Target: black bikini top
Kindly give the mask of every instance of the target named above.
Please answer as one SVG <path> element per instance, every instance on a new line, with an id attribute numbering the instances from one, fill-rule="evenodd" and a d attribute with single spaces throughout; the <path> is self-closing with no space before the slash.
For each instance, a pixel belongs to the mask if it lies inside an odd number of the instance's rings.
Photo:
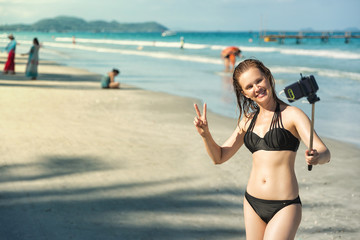
<path id="1" fill-rule="evenodd" d="M 246 147 L 253 153 L 259 150 L 274 151 L 284 151 L 286 150 L 296 152 L 298 149 L 300 143 L 299 139 L 294 136 L 291 132 L 284 128 L 281 117 L 280 106 L 278 102 L 273 117 L 269 131 L 265 134 L 263 138 L 260 137 L 255 133 L 253 131 L 259 111 L 258 109 L 253 118 L 244 136 L 244 142 Z"/>

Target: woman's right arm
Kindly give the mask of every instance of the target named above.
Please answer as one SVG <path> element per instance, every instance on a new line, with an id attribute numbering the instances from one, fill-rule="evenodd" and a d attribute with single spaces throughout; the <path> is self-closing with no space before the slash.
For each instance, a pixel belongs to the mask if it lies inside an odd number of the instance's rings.
<path id="1" fill-rule="evenodd" d="M 202 115 L 198 107 L 195 103 L 194 106 L 197 116 L 194 120 L 194 124 L 203 140 L 207 151 L 211 159 L 213 160 L 214 164 L 219 164 L 223 163 L 231 158 L 238 150 L 242 146 L 243 142 L 244 134 L 245 134 L 241 127 L 237 127 L 233 133 L 227 141 L 220 147 L 214 140 L 209 130 L 208 124 L 206 116 L 206 109 L 207 107 L 205 102 Z"/>

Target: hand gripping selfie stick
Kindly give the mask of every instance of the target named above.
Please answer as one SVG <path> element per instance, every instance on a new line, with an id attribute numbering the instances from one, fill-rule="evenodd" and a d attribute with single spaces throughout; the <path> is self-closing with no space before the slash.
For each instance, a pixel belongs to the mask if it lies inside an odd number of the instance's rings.
<path id="1" fill-rule="evenodd" d="M 312 104 L 311 124 L 310 135 L 310 142 L 308 151 L 311 152 L 313 145 L 314 120 L 315 106 L 315 102 L 319 101 L 320 99 L 316 94 L 316 92 L 319 88 L 313 75 L 303 77 L 300 73 L 301 79 L 297 82 L 292 84 L 286 87 L 285 87 L 284 91 L 287 98 L 290 103 L 303 97 L 306 96 L 310 104 Z M 308 165 L 308 171 L 312 171 L 312 165 Z"/>

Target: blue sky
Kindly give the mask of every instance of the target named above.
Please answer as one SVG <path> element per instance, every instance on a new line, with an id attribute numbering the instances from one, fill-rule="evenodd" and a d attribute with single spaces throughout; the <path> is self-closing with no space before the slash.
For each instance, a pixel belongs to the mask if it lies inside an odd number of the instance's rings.
<path id="1" fill-rule="evenodd" d="M 257 31 L 261 28 L 269 30 L 301 30 L 309 28 L 316 30 L 341 30 L 352 27 L 360 28 L 360 0 L 103 0 L 99 1 L 83 0 L 0 0 L 0 24 L 33 23 L 44 18 L 50 18 L 61 15 L 74 16 L 82 18 L 88 21 L 93 20 L 100 20 L 124 22 L 136 22 L 155 21 L 173 30 L 208 31 L 246 31 L 250 30 Z"/>

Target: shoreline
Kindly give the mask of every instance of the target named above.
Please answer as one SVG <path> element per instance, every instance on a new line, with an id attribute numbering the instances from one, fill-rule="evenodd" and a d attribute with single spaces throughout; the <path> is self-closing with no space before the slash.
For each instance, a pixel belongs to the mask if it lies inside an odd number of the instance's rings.
<path id="1" fill-rule="evenodd" d="M 148 239 L 245 239 L 242 200 L 251 166 L 251 153 L 244 147 L 229 161 L 219 166 L 213 166 L 192 123 L 195 114 L 192 104 L 199 100 L 146 90 L 125 84 L 121 90 L 104 90 L 100 88 L 100 75 L 47 61 L 39 61 L 39 80 L 31 81 L 24 76 L 26 57 L 17 57 L 16 75 L 1 75 L 0 86 L 0 121 L 1 143 L 0 178 L 2 183 L 0 187 L 0 221 L 3 227 L 0 231 L 0 236 L 7 236 L 11 239 Z M 354 239 L 360 232 L 360 209 L 358 205 L 360 193 L 357 177 L 360 165 L 358 158 L 360 150 L 357 146 L 331 139 L 322 138 L 332 153 L 332 159 L 329 164 L 314 167 L 309 173 L 303 157 L 305 146 L 301 142 L 296 161 L 296 171 L 300 189 L 300 196 L 303 203 L 303 218 L 295 239 Z M 237 121 L 209 111 L 208 120 L 215 140 L 221 144 L 233 131 Z M 0 68 L 4 68 L 4 54 L 0 54 Z"/>
<path id="2" fill-rule="evenodd" d="M 71 84 L 72 80 L 75 82 L 84 82 L 86 85 L 86 82 L 97 82 L 100 84 L 101 74 L 92 72 L 85 69 L 73 67 L 55 61 L 47 60 L 40 60 L 39 67 L 39 73 L 40 77 L 54 77 L 47 74 L 56 74 L 63 73 L 64 70 L 72 70 L 65 76 L 69 78 L 66 82 Z M 40 81 L 44 80 L 40 79 L 33 81 L 28 78 L 24 76 L 25 67 L 27 59 L 27 55 L 26 57 L 16 54 L 16 64 L 18 69 L 20 63 L 20 73 L 13 75 L 9 75 L 19 80 L 23 80 L 33 82 Z M 122 83 L 120 80 L 121 86 L 132 89 L 137 89 L 150 92 L 163 94 L 176 97 L 187 99 L 191 99 L 194 103 L 196 102 L 200 106 L 202 106 L 202 102 L 198 99 L 193 98 L 169 93 L 161 91 L 155 91 L 146 89 L 126 83 Z M 329 137 L 323 136 L 319 136 L 323 139 L 325 139 L 328 141 L 339 142 L 337 143 L 348 145 L 360 149 L 360 146 L 355 143 L 339 140 Z M 0 70 L 2 73 L 3 66 L 6 60 L 6 55 L 0 52 Z M 233 121 L 237 121 L 237 119 L 233 118 L 208 110 L 213 114 L 221 118 L 225 118 Z M 42 65 L 45 65 L 43 64 L 53 66 L 48 69 Z M 119 89 L 106 89 L 111 91 L 115 91 Z M 92 77 L 90 79 L 86 79 L 87 75 Z M 85 76 L 79 77 L 82 73 Z M 81 84 L 77 87 L 81 88 Z M 97 89 L 95 85 L 93 89 Z M 45 72 L 45 74 L 40 72 L 40 71 Z M 75 77 L 71 76 L 74 73 Z M 2 75 L 4 77 L 8 75 Z M 125 89 L 122 88 L 118 90 Z M 96 76 L 96 78 L 93 77 Z"/>
<path id="3" fill-rule="evenodd" d="M 352 47 L 343 49 L 344 44 L 320 44 L 310 45 L 304 44 L 300 49 L 295 45 L 284 46 L 268 44 L 249 43 L 246 34 L 232 35 L 233 34 L 201 35 L 194 33 L 190 34 L 185 38 L 194 43 L 199 44 L 206 48 L 200 51 L 194 49 L 188 46 L 184 52 L 177 47 L 168 48 L 153 46 L 154 38 L 143 34 L 115 35 L 108 39 L 105 35 L 77 33 L 76 37 L 85 41 L 74 45 L 71 40 L 73 35 L 68 35 L 64 33 L 26 33 L 20 32 L 17 34 L 20 44 L 18 49 L 19 54 L 22 48 L 25 53 L 30 46 L 29 38 L 36 35 L 44 43 L 41 56 L 75 67 L 102 74 L 108 71 L 107 66 L 117 66 L 124 70 L 121 75 L 120 81 L 152 91 L 161 91 L 176 95 L 201 99 L 207 102 L 210 109 L 222 115 L 235 118 L 236 106 L 234 93 L 229 85 L 227 77 L 221 75 L 224 66 L 219 57 L 219 48 L 225 39 L 228 44 L 238 44 L 243 47 L 245 52 L 260 59 L 270 67 L 279 83 L 277 83 L 277 92 L 281 91 L 285 86 L 299 79 L 299 73 L 316 75 L 320 88 L 319 93 L 321 100 L 317 105 L 316 112 L 315 128 L 320 135 L 355 144 L 360 147 L 360 142 L 358 138 L 360 130 L 353 119 L 360 119 L 360 115 L 357 111 L 353 111 L 359 103 L 354 89 L 358 89 L 358 83 L 360 76 L 356 68 L 357 59 L 349 56 L 359 56 L 356 48 Z M 298 101 L 291 104 L 300 108 L 310 117 L 312 108 Z M 344 122 L 338 117 L 337 112 L 331 109 L 341 109 Z M 140 51 L 136 48 L 145 40 L 144 48 Z M 344 61 L 333 59 L 333 57 L 345 57 Z M 341 124 L 345 124 L 341 131 L 336 130 Z M 114 48 L 108 46 L 110 42 L 114 44 Z M 163 39 L 159 35 L 157 41 Z M 217 64 L 212 64 L 215 59 Z M 194 58 L 194 54 L 200 58 Z M 4 44 L 8 41 L 4 39 Z"/>

